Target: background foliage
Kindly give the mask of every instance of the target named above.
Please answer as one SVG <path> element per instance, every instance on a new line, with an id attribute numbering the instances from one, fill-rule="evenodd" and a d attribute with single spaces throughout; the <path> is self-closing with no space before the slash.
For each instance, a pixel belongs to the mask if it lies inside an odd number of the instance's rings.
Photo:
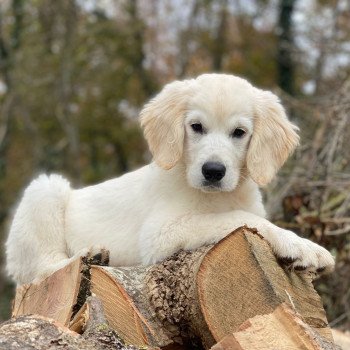
<path id="1" fill-rule="evenodd" d="M 213 71 L 242 75 L 260 87 L 272 89 L 282 97 L 292 119 L 301 127 L 302 143 L 293 159 L 283 168 L 275 182 L 265 192 L 267 206 L 274 221 L 326 246 L 337 258 L 337 268 L 333 275 L 318 281 L 317 286 L 322 295 L 332 326 L 350 326 L 350 210 L 350 174 L 349 169 L 350 123 L 350 6 L 347 0 L 189 0 L 59 0 L 3 0 L 0 4 L 0 238 L 4 242 L 13 209 L 25 185 L 39 172 L 63 172 L 77 186 L 95 183 L 131 170 L 149 161 L 150 157 L 137 122 L 137 116 L 142 104 L 168 81 Z M 0 278 L 0 320 L 8 318 L 13 287 L 2 272 Z M 4 264 L 3 250 L 0 257 L 0 267 Z"/>

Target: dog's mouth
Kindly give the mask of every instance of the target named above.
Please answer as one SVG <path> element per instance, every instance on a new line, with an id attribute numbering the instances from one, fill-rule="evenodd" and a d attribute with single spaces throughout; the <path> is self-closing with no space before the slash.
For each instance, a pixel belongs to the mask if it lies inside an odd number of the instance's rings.
<path id="1" fill-rule="evenodd" d="M 202 182 L 202 184 L 201 189 L 205 192 L 217 192 L 222 191 L 222 188 L 221 181 L 211 182 L 213 181 L 206 181 L 206 180 Z"/>

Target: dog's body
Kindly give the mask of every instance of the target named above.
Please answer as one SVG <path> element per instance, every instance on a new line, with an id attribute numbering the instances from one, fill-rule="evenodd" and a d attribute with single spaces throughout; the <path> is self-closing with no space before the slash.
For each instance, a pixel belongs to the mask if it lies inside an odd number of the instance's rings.
<path id="1" fill-rule="evenodd" d="M 141 114 L 145 135 L 155 159 L 154 163 L 115 179 L 96 185 L 73 191 L 68 182 L 58 175 L 41 176 L 27 188 L 15 216 L 7 243 L 7 268 L 10 275 L 20 284 L 39 280 L 65 265 L 88 250 L 96 251 L 103 247 L 110 251 L 111 266 L 155 263 L 181 249 L 194 249 L 202 245 L 218 241 L 239 226 L 246 225 L 257 228 L 270 244 L 277 255 L 295 259 L 294 265 L 316 268 L 333 268 L 333 258 L 325 249 L 286 230 L 277 227 L 264 219 L 265 212 L 258 186 L 268 183 L 298 142 L 294 126 L 290 124 L 275 96 L 257 89 L 242 79 L 225 75 L 209 74 L 193 80 L 169 84 L 160 94 L 145 107 Z"/>

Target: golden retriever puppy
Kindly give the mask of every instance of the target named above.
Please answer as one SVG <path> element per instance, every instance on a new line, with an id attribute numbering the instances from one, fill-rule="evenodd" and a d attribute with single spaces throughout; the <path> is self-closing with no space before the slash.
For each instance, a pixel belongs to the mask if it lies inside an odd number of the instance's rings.
<path id="1" fill-rule="evenodd" d="M 270 92 L 257 89 L 245 80 L 232 75 L 218 74 L 204 74 L 195 79 L 174 82 L 169 84 L 141 110 L 141 125 L 155 161 L 135 171 L 97 185 L 75 190 L 70 188 L 69 182 L 58 175 L 41 175 L 28 186 L 16 212 L 7 242 L 7 270 L 18 284 L 39 280 L 67 264 L 76 257 L 103 247 L 110 251 L 110 263 L 114 266 L 156 263 L 181 249 L 194 249 L 209 243 L 217 242 L 235 229 L 243 225 L 256 228 L 269 243 L 278 257 L 293 259 L 293 267 L 300 266 L 315 269 L 332 269 L 334 261 L 330 253 L 322 247 L 287 230 L 277 227 L 264 218 L 265 212 L 259 187 L 269 183 L 298 143 L 297 127 L 290 123 L 277 97 Z"/>

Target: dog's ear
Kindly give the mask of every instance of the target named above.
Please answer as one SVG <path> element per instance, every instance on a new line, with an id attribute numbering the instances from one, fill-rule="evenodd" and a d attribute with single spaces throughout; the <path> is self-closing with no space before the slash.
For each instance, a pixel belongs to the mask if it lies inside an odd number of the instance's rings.
<path id="1" fill-rule="evenodd" d="M 271 92 L 255 89 L 255 94 L 256 100 L 255 105 L 254 128 L 252 138 L 251 138 L 247 154 L 247 167 L 251 177 L 258 185 L 263 186 L 269 183 L 291 153 L 299 143 L 298 128 L 289 121 L 283 107 L 280 103 L 278 97 Z"/>
<path id="2" fill-rule="evenodd" d="M 192 79 L 183 81 L 175 81 L 165 86 L 162 91 L 149 102 L 145 106 L 141 112 L 141 125 L 144 131 L 144 134 L 152 154 L 156 163 L 164 169 L 169 169 L 175 166 L 175 165 L 181 157 L 183 152 L 184 137 L 185 133 L 184 126 L 184 118 L 187 107 L 188 100 L 191 94 Z"/>

